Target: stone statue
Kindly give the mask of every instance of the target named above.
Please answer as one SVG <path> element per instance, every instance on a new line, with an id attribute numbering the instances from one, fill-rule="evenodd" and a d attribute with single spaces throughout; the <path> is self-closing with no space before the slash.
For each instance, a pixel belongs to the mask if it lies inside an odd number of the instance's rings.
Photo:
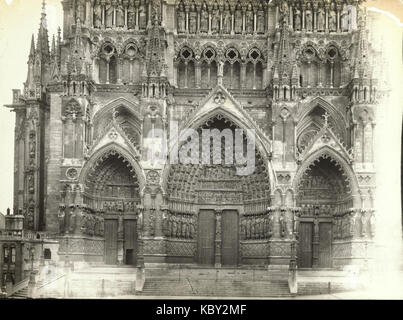
<path id="1" fill-rule="evenodd" d="M 124 27 L 125 23 L 125 12 L 124 8 L 120 5 L 118 5 L 115 10 L 116 12 L 116 26 L 119 27 Z"/>
<path id="2" fill-rule="evenodd" d="M 178 22 L 177 20 L 178 26 L 178 32 L 181 33 L 185 32 L 185 12 L 181 10 L 179 11 L 178 12 L 178 18 L 177 16 Z"/>
<path id="3" fill-rule="evenodd" d="M 240 227 L 241 228 L 241 232 L 242 240 L 246 240 L 247 239 L 246 236 L 246 224 L 245 219 L 242 219 Z"/>
<path id="4" fill-rule="evenodd" d="M 209 14 L 205 7 L 201 12 L 200 23 L 200 31 L 206 33 L 208 32 L 209 26 Z"/>
<path id="5" fill-rule="evenodd" d="M 213 34 L 215 34 L 219 33 L 220 29 L 220 12 L 216 7 L 212 14 L 211 29 Z"/>
<path id="6" fill-rule="evenodd" d="M 280 215 L 279 223 L 280 225 L 280 233 L 281 237 L 284 237 L 286 232 L 286 222 L 285 213 L 283 210 Z"/>
<path id="7" fill-rule="evenodd" d="M 257 222 L 255 217 L 253 217 L 251 223 L 251 237 L 252 239 L 256 239 L 257 237 Z"/>
<path id="8" fill-rule="evenodd" d="M 349 21 L 350 15 L 348 10 L 344 9 L 341 14 L 341 22 L 342 30 L 344 31 L 348 31 L 349 29 Z"/>
<path id="9" fill-rule="evenodd" d="M 180 219 L 180 236 L 181 238 L 185 238 L 185 220 L 183 216 L 181 216 Z"/>
<path id="10" fill-rule="evenodd" d="M 235 33 L 239 33 L 238 34 L 242 33 L 242 22 L 243 18 L 242 15 L 242 11 L 240 10 L 236 10 L 235 13 Z"/>
<path id="11" fill-rule="evenodd" d="M 144 4 L 140 4 L 142 5 L 139 8 L 139 28 L 142 30 L 146 29 L 147 25 L 147 20 L 146 9 Z"/>
<path id="12" fill-rule="evenodd" d="M 177 223 L 176 218 L 177 217 L 173 216 L 172 223 L 172 231 L 171 235 L 172 237 L 176 237 L 177 233 Z"/>
<path id="13" fill-rule="evenodd" d="M 135 9 L 131 6 L 129 6 L 127 13 L 127 25 L 128 29 L 135 29 L 136 21 L 135 13 Z"/>
<path id="14" fill-rule="evenodd" d="M 247 12 L 246 13 L 246 29 L 247 33 L 252 34 L 254 31 L 254 13 L 250 4 L 249 3 L 249 7 Z"/>
<path id="15" fill-rule="evenodd" d="M 265 14 L 263 10 L 259 10 L 257 13 L 257 32 L 260 34 L 265 33 Z"/>
<path id="16" fill-rule="evenodd" d="M 59 211 L 58 217 L 59 225 L 59 233 L 61 234 L 65 232 L 65 211 L 64 213 L 65 207 L 61 207 Z"/>
<path id="17" fill-rule="evenodd" d="M 336 30 L 336 20 L 337 20 L 336 16 L 336 12 L 334 10 L 330 10 L 329 15 L 329 29 L 331 32 L 335 32 Z"/>
<path id="18" fill-rule="evenodd" d="M 306 24 L 305 27 L 307 31 L 312 31 L 312 14 L 311 10 L 307 9 L 305 13 L 306 15 L 306 22 L 305 20 Z"/>
<path id="19" fill-rule="evenodd" d="M 353 210 L 350 214 L 349 220 L 350 228 L 350 235 L 353 236 L 354 236 L 355 232 L 356 214 L 356 212 L 354 211 Z"/>
<path id="20" fill-rule="evenodd" d="M 295 30 L 300 31 L 301 29 L 301 13 L 299 9 L 297 7 L 295 10 L 294 18 Z"/>
<path id="21" fill-rule="evenodd" d="M 78 4 L 77 5 L 77 19 L 78 17 L 83 24 L 85 21 L 85 6 L 85 2 L 84 0 L 80 0 Z"/>
<path id="22" fill-rule="evenodd" d="M 224 33 L 226 34 L 230 34 L 231 33 L 232 23 L 232 16 L 230 12 L 231 11 L 225 11 L 223 17 L 223 28 L 222 28 Z"/>
<path id="23" fill-rule="evenodd" d="M 193 218 L 191 218 L 189 226 L 189 233 L 190 239 L 193 239 L 195 235 L 195 226 Z"/>
<path id="24" fill-rule="evenodd" d="M 282 1 L 280 8 L 280 22 L 288 24 L 289 22 L 289 10 L 288 5 L 286 0 Z"/>
<path id="25" fill-rule="evenodd" d="M 197 15 L 196 11 L 191 11 L 189 14 L 189 32 L 193 34 L 196 33 L 197 29 Z"/>
<path id="26" fill-rule="evenodd" d="M 375 235 L 375 225 L 376 223 L 375 212 L 373 211 L 372 210 L 369 221 L 370 227 L 370 231 L 371 237 L 374 237 Z"/>
<path id="27" fill-rule="evenodd" d="M 105 15 L 105 25 L 107 28 L 111 28 L 113 24 L 113 16 L 114 10 L 112 5 L 111 4 L 106 6 Z"/>
<path id="28" fill-rule="evenodd" d="M 123 214 L 119 214 L 118 217 L 118 238 L 123 238 Z"/>
<path id="29" fill-rule="evenodd" d="M 70 213 L 69 216 L 69 223 L 68 228 L 69 226 L 69 232 L 71 233 L 75 233 L 76 227 L 76 216 L 74 207 L 71 207 Z"/>
<path id="30" fill-rule="evenodd" d="M 324 31 L 325 29 L 325 16 L 323 8 L 319 8 L 317 16 L 317 30 L 320 31 Z"/>

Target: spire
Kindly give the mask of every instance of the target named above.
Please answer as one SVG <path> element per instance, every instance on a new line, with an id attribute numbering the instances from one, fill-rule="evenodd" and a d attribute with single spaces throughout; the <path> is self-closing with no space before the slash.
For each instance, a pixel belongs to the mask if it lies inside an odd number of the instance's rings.
<path id="1" fill-rule="evenodd" d="M 43 0 L 42 6 L 42 10 L 40 24 L 38 33 L 37 44 L 37 48 L 38 54 L 42 55 L 44 57 L 49 57 L 50 53 L 49 52 L 49 42 L 47 26 L 46 11 L 46 5 L 45 0 Z"/>
<path id="2" fill-rule="evenodd" d="M 33 59 L 35 55 L 35 46 L 34 35 L 32 34 L 31 44 L 29 56 L 29 60 L 33 60 Z"/>
<path id="3" fill-rule="evenodd" d="M 52 40 L 51 56 L 53 59 L 56 55 L 56 46 L 55 35 L 53 35 Z"/>

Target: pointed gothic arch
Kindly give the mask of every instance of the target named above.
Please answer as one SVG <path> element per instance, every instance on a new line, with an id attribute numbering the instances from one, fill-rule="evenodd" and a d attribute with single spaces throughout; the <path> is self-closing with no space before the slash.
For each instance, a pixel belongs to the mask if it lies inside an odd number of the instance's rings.
<path id="1" fill-rule="evenodd" d="M 358 181 L 350 165 L 346 159 L 335 150 L 328 146 L 324 146 L 304 158 L 302 164 L 298 169 L 294 178 L 293 183 L 293 189 L 297 191 L 299 190 L 299 184 L 302 178 L 309 168 L 314 165 L 322 159 L 326 159 L 328 158 L 338 166 L 342 176 L 344 176 L 347 182 L 350 189 L 350 193 L 354 202 L 354 207 L 360 207 L 361 205 L 359 197 L 359 188 Z M 298 197 L 298 193 L 296 196 Z"/>
<path id="2" fill-rule="evenodd" d="M 248 113 L 246 113 L 238 102 L 221 86 L 217 86 L 202 102 L 189 118 L 185 119 L 179 129 L 179 134 L 185 129 L 192 129 L 196 130 L 201 127 L 211 119 L 217 117 L 221 117 L 234 124 L 237 128 L 244 129 L 251 129 L 255 130 L 256 151 L 260 154 L 269 175 L 269 181 L 271 188 L 274 186 L 275 176 L 271 163 L 270 142 L 268 138 L 264 135 L 262 130 L 256 125 Z M 171 166 L 168 162 L 163 170 L 162 187 L 164 193 L 166 193 L 167 187 L 167 183 Z M 218 98 L 223 99 L 228 99 L 230 106 L 225 103 L 218 103 L 211 102 Z M 184 133 L 178 140 L 183 140 L 185 135 Z M 176 148 L 177 142 L 175 140 L 173 149 Z M 171 143 L 168 144 L 171 148 Z"/>
<path id="3" fill-rule="evenodd" d="M 94 172 L 100 163 L 102 163 L 104 159 L 107 159 L 107 157 L 117 155 L 118 158 L 122 159 L 122 163 L 126 165 L 132 175 L 136 177 L 140 194 L 141 195 L 143 190 L 145 186 L 145 177 L 142 169 L 137 159 L 133 157 L 132 153 L 122 147 L 114 142 L 111 142 L 95 152 L 87 162 L 85 163 L 83 168 L 80 173 L 79 179 L 80 183 L 84 186 L 86 185 L 86 179 L 88 179 L 89 175 Z"/>
<path id="4" fill-rule="evenodd" d="M 332 104 L 321 97 L 316 97 L 306 104 L 299 109 L 296 117 L 298 124 L 296 128 L 296 134 L 298 138 L 302 133 L 311 123 L 310 119 L 310 115 L 315 112 L 318 108 L 323 110 L 322 114 L 328 113 L 330 121 L 336 132 L 346 143 L 347 141 L 347 131 L 346 129 L 347 125 L 347 121 L 346 116 L 341 113 L 339 109 Z"/>

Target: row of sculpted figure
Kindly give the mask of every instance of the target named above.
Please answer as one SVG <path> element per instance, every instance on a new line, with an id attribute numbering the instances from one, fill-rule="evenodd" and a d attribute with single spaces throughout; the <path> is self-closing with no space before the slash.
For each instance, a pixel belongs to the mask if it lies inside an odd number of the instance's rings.
<path id="1" fill-rule="evenodd" d="M 289 24 L 290 15 L 289 10 L 292 10 L 293 26 L 294 30 L 299 31 L 303 29 L 307 31 L 315 31 L 322 32 L 328 30 L 331 32 L 336 32 L 338 28 L 342 31 L 347 31 L 355 27 L 356 22 L 356 8 L 352 6 L 346 6 L 340 11 L 339 15 L 340 19 L 337 23 L 338 16 L 337 9 L 334 3 L 331 4 L 329 8 L 319 7 L 315 10 L 309 6 L 303 10 L 297 6 L 295 7 L 289 8 L 285 0 L 280 7 L 281 16 L 281 20 L 287 24 Z"/>
<path id="2" fill-rule="evenodd" d="M 243 12 L 240 8 L 232 12 L 229 10 L 224 10 L 222 11 L 217 8 L 214 10 L 208 11 L 204 5 L 199 13 L 193 6 L 187 14 L 183 8 L 179 8 L 177 12 L 177 27 L 178 33 L 184 33 L 188 32 L 194 34 L 198 32 L 203 33 L 209 33 L 216 34 L 220 33 L 225 34 L 229 34 L 233 33 L 238 34 L 244 33 L 248 34 L 252 34 L 256 33 L 261 34 L 265 33 L 266 26 L 265 19 L 265 11 L 262 9 L 255 12 L 252 10 L 252 6 L 249 4 L 248 8 L 245 12 L 245 25 L 243 25 Z M 210 19 L 211 21 L 211 28 L 210 25 Z"/>
<path id="3" fill-rule="evenodd" d="M 241 236 L 243 240 L 262 239 L 266 239 L 271 237 L 273 233 L 273 219 L 272 215 L 262 214 L 257 215 L 246 215 L 242 218 L 241 223 Z"/>
<path id="4" fill-rule="evenodd" d="M 117 201 L 104 201 L 103 206 L 103 211 L 106 212 L 133 212 L 133 214 L 136 210 L 137 206 L 136 202 L 132 201 L 126 201 L 121 200 Z"/>
<path id="5" fill-rule="evenodd" d="M 194 239 L 196 231 L 195 226 L 195 221 L 193 216 L 184 214 L 169 213 L 167 217 L 164 220 L 164 232 L 166 237 L 186 239 Z"/>
<path id="6" fill-rule="evenodd" d="M 84 208 L 74 205 L 67 207 L 65 205 L 61 205 L 59 209 L 58 219 L 59 221 L 59 234 L 80 234 L 92 236 L 104 236 L 104 220 L 102 217 L 89 212 Z"/>
<path id="7" fill-rule="evenodd" d="M 111 28 L 116 27 L 121 28 L 126 27 L 129 29 L 137 29 L 144 30 L 147 26 L 147 4 L 143 1 L 132 1 L 134 0 L 126 1 L 118 0 L 111 2 L 106 2 L 98 0 L 94 3 L 93 12 L 93 24 L 95 28 Z"/>

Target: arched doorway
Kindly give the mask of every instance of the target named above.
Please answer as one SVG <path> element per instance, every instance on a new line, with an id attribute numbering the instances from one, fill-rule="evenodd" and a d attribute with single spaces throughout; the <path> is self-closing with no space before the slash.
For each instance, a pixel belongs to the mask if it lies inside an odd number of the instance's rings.
<path id="1" fill-rule="evenodd" d="M 333 224 L 337 215 L 353 207 L 353 198 L 349 183 L 346 174 L 338 163 L 325 153 L 312 162 L 305 170 L 299 180 L 298 189 L 297 206 L 302 209 L 299 221 L 298 240 L 298 256 L 297 263 L 299 268 L 333 268 L 332 247 L 334 236 Z"/>
<path id="2" fill-rule="evenodd" d="M 182 238 L 181 246 L 185 240 L 194 248 L 193 262 L 205 265 L 212 265 L 235 266 L 246 263 L 242 255 L 242 245 L 248 242 L 259 241 L 268 238 L 268 230 L 261 229 L 252 227 L 261 223 L 266 216 L 266 209 L 270 204 L 270 192 L 269 175 L 263 159 L 258 150 L 254 151 L 255 164 L 253 172 L 248 175 L 240 175 L 238 170 L 241 166 L 234 162 L 229 163 L 224 159 L 235 158 L 235 151 L 237 147 L 235 141 L 235 130 L 240 128 L 220 114 L 211 118 L 197 130 L 199 134 L 200 160 L 199 164 L 177 164 L 171 166 L 167 180 L 167 198 L 169 210 L 166 225 L 168 229 L 166 233 L 167 237 L 173 241 L 178 238 Z M 222 136 L 218 143 L 212 139 L 203 141 L 203 130 L 218 129 Z M 247 139 L 244 132 L 241 142 L 245 154 L 247 149 Z M 213 155 L 221 152 L 221 163 L 213 163 Z M 203 149 L 203 142 L 205 147 L 210 148 L 210 159 L 207 159 Z M 195 233 L 186 231 L 188 223 L 190 228 Z"/>
<path id="3" fill-rule="evenodd" d="M 109 148 L 102 155 L 91 161 L 93 164 L 85 179 L 85 190 L 83 198 L 84 204 L 94 212 L 104 217 L 104 235 L 105 241 L 104 260 L 106 264 L 116 264 L 120 262 L 130 265 L 135 265 L 137 256 L 137 206 L 140 202 L 139 189 L 139 183 L 134 169 L 128 160 L 119 152 L 113 148 Z"/>

